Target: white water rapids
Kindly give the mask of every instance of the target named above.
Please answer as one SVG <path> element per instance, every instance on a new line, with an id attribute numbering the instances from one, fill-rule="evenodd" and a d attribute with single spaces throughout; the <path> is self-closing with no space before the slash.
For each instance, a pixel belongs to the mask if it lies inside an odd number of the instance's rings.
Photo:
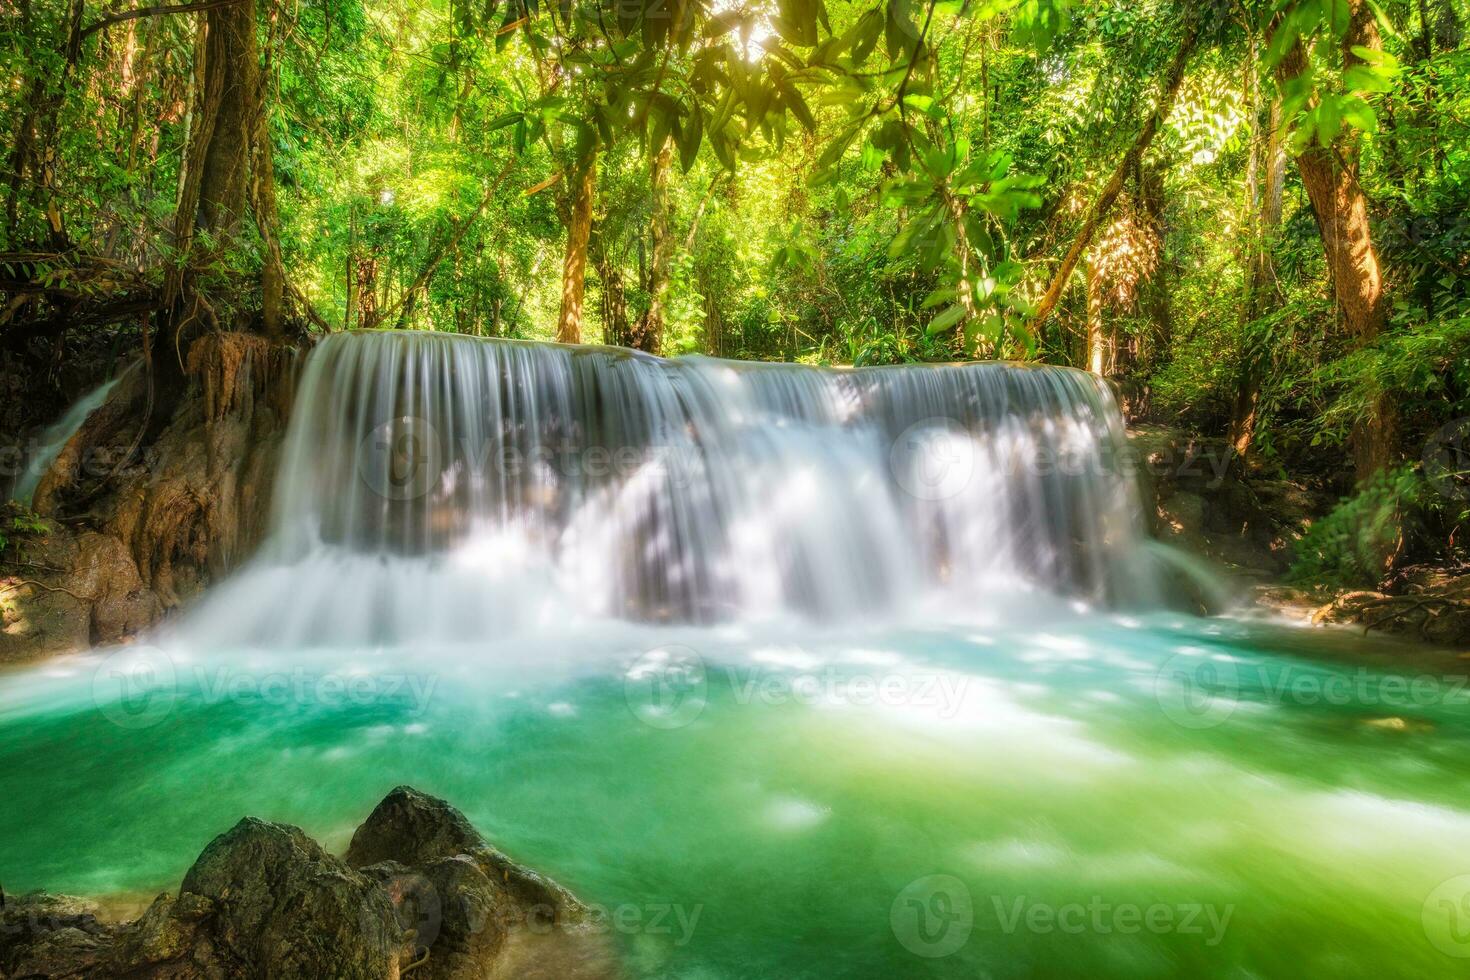
<path id="1" fill-rule="evenodd" d="M 1166 599 L 1159 565 L 1147 547 L 1119 411 L 1103 382 L 1076 370 L 995 363 L 844 370 L 686 358 L 664 360 L 612 348 L 572 347 L 386 331 L 330 336 L 308 356 L 280 467 L 269 539 L 261 557 L 210 597 L 188 625 L 213 643 L 350 645 L 475 640 L 587 617 L 707 623 L 794 617 L 820 621 L 901 612 L 924 604 L 983 605 L 998 586 L 1049 591 L 1094 604 L 1151 605 Z"/>

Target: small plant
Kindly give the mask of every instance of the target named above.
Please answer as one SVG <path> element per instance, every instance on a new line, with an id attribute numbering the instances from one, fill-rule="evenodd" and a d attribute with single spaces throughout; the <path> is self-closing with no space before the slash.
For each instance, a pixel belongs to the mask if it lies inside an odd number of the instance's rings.
<path id="1" fill-rule="evenodd" d="M 31 512 L 26 511 L 13 517 L 11 523 L 11 529 L 17 532 L 32 534 L 44 534 L 49 530 L 47 525 L 43 519 Z"/>
<path id="2" fill-rule="evenodd" d="M 0 555 L 5 552 L 12 540 L 12 535 L 35 535 L 48 533 L 49 527 L 45 520 L 26 508 L 14 503 L 4 505 L 5 519 L 0 525 Z"/>
<path id="3" fill-rule="evenodd" d="M 1337 505 L 1331 513 L 1312 526 L 1297 545 L 1297 558 L 1290 575 L 1297 582 L 1325 584 L 1342 587 L 1371 587 L 1379 583 L 1405 547 L 1423 513 L 1427 487 L 1421 474 L 1410 468 L 1399 468 L 1379 474 Z"/>

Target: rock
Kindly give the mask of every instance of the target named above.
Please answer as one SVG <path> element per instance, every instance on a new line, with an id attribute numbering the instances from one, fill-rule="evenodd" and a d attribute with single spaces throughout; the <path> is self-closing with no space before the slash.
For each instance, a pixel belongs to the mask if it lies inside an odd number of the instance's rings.
<path id="1" fill-rule="evenodd" d="M 77 538 L 78 556 L 76 571 L 68 583 L 72 591 L 93 597 L 90 627 L 92 644 L 110 644 L 134 637 L 159 620 L 163 608 L 155 594 L 146 587 L 126 546 L 115 536 L 86 531 Z"/>
<path id="2" fill-rule="evenodd" d="M 184 878 L 181 891 L 211 900 L 215 908 L 201 924 L 227 960 L 249 975 L 312 980 L 322 977 L 369 980 L 396 974 L 401 943 L 392 906 L 386 894 L 371 880 L 330 855 L 298 829 L 248 817 L 210 843 Z"/>
<path id="3" fill-rule="evenodd" d="M 475 963 L 488 963 L 502 947 L 507 925 L 497 917 L 503 910 L 498 889 L 469 855 L 459 855 L 434 862 L 424 869 L 424 875 L 436 890 L 439 898 L 439 918 L 437 934 L 432 941 L 434 956 L 429 976 L 449 978 L 472 973 Z"/>
<path id="4" fill-rule="evenodd" d="M 1397 571 L 1381 585 L 1382 590 L 1352 590 L 1340 593 L 1313 613 L 1312 620 L 1316 624 L 1331 623 L 1359 626 L 1365 630 L 1400 635 L 1447 647 L 1460 647 L 1470 644 L 1470 570 L 1441 568 L 1432 566 L 1411 566 Z"/>
<path id="5" fill-rule="evenodd" d="M 70 573 L 79 563 L 79 551 L 73 534 L 49 520 L 38 525 L 39 530 L 20 533 L 8 532 L 11 539 L 0 564 L 0 663 L 19 662 L 38 657 L 68 653 L 87 648 L 91 637 L 91 595 L 71 588 Z M 5 509 L 6 518 L 14 517 L 14 511 Z"/>
<path id="6" fill-rule="evenodd" d="M 502 894 L 498 910 L 500 920 L 507 923 L 545 921 L 555 924 L 577 921 L 585 916 L 585 907 L 565 889 L 553 881 L 518 864 L 486 843 L 465 816 L 448 803 L 401 785 L 390 792 L 354 834 L 345 858 L 350 867 L 360 868 L 390 860 L 406 866 L 426 866 L 443 859 L 467 854 Z"/>
<path id="7" fill-rule="evenodd" d="M 1247 470 L 1224 440 L 1203 438 L 1163 426 L 1138 425 L 1129 429 L 1130 456 L 1140 461 L 1139 474 L 1145 486 L 1144 500 L 1153 504 L 1155 536 L 1222 565 L 1228 571 L 1245 580 L 1274 579 L 1286 571 L 1292 561 L 1294 546 L 1323 503 L 1302 487 Z"/>
<path id="8" fill-rule="evenodd" d="M 0 975 L 14 980 L 33 977 L 73 977 L 88 974 L 106 953 L 112 940 L 113 929 L 97 921 L 97 905 L 78 898 L 36 892 L 7 900 L 0 908 Z"/>
<path id="9" fill-rule="evenodd" d="M 0 664 L 76 652 L 96 644 L 128 641 L 158 620 L 163 609 L 156 595 L 144 584 L 125 545 L 116 537 L 95 532 L 76 532 L 58 522 L 25 517 L 36 528 L 16 535 L 0 563 L 0 613 L 3 617 L 3 629 L 0 633 Z"/>
<path id="10" fill-rule="evenodd" d="M 423 865 L 441 858 L 474 851 L 485 846 L 483 838 L 463 814 L 446 802 L 419 792 L 408 786 L 399 786 L 391 791 L 376 807 L 354 834 L 345 856 L 346 863 L 355 868 L 390 861 L 406 866 Z"/>
<path id="11" fill-rule="evenodd" d="M 159 896 L 138 920 L 119 929 L 116 943 L 104 963 L 108 972 L 124 975 L 136 974 L 161 964 L 184 960 L 190 955 L 199 936 L 198 924 L 212 909 L 212 904 L 200 896 L 185 895 L 176 900 L 165 894 Z"/>
<path id="12" fill-rule="evenodd" d="M 171 408 L 170 422 L 146 448 L 140 464 L 128 468 L 115 482 L 115 491 L 91 507 L 100 517 L 100 529 L 126 543 L 143 582 L 155 593 L 164 609 L 175 608 L 236 567 L 252 552 L 268 524 L 269 494 L 294 387 L 293 355 L 289 349 L 271 346 L 258 336 L 235 333 L 210 333 L 192 343 L 187 358 L 188 388 Z M 99 412 L 89 419 L 80 435 L 102 445 L 120 443 L 141 412 L 136 403 L 126 412 L 125 398 L 108 399 L 119 407 L 111 418 Z"/>
<path id="13" fill-rule="evenodd" d="M 43 586 L 23 583 L 18 579 L 0 580 L 0 658 L 0 663 L 14 663 L 86 649 L 90 641 L 89 610 L 87 604 L 63 592 L 49 590 Z"/>
<path id="14" fill-rule="evenodd" d="M 295 827 L 246 818 L 206 847 L 185 876 L 177 898 L 161 894 L 136 921 L 119 927 L 99 923 L 97 907 L 81 900 L 38 893 L 0 904 L 0 979 L 86 977 L 100 980 L 222 980 L 251 976 L 285 980 L 394 980 L 411 968 L 416 980 L 467 980 L 497 977 L 610 980 L 621 975 L 613 948 L 587 923 L 587 909 L 558 884 L 516 864 L 489 846 L 460 812 L 444 802 L 402 786 L 388 795 L 354 836 L 348 864 L 332 856 Z"/>
<path id="15" fill-rule="evenodd" d="M 504 944 L 508 925 L 500 919 L 503 909 L 502 893 L 468 854 L 437 860 L 418 872 L 391 860 L 364 868 L 362 873 L 377 881 L 390 897 L 406 938 L 414 948 L 414 960 L 422 960 L 422 975 L 427 978 L 451 978 L 483 976 L 485 964 L 491 963 Z"/>

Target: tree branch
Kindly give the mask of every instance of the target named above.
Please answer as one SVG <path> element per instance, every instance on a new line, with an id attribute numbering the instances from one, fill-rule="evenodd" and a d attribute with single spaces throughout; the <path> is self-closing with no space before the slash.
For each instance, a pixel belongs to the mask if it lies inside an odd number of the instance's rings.
<path id="1" fill-rule="evenodd" d="M 1179 91 L 1191 56 L 1198 40 L 1198 25 L 1191 22 L 1167 76 L 1163 92 L 1158 105 L 1117 167 L 1089 212 L 1084 223 L 1040 303 L 1031 326 L 1032 331 L 1038 335 L 1058 304 L 1083 253 L 1089 246 L 1098 226 L 1122 191 L 1127 175 L 1142 158 L 1170 113 Z"/>
<path id="2" fill-rule="evenodd" d="M 243 2 L 243 0 L 207 0 L 201 2 L 173 5 L 161 5 L 138 8 L 106 15 L 80 31 L 79 39 L 84 39 L 95 33 L 115 24 L 146 17 L 198 12 L 210 10 Z"/>
<path id="3" fill-rule="evenodd" d="M 405 329 L 413 310 L 413 298 L 421 288 L 427 284 L 444 256 L 455 248 L 483 213 L 497 190 L 509 176 L 520 159 L 513 155 L 497 177 L 486 189 L 477 207 L 433 253 L 412 284 L 403 294 L 397 303 L 381 314 L 380 320 L 385 321 L 397 313 L 397 329 Z"/>

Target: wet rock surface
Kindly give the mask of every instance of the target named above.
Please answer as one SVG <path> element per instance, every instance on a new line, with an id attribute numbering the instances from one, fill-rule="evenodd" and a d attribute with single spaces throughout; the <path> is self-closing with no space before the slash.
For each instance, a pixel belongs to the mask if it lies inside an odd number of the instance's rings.
<path id="1" fill-rule="evenodd" d="M 294 383 L 294 352 L 249 335 L 224 333 L 204 335 L 190 347 L 182 390 L 170 394 L 157 389 L 143 370 L 130 370 L 63 448 L 36 488 L 33 514 L 10 506 L 0 531 L 0 664 L 35 659 L 131 639 L 248 558 L 264 532 L 275 460 L 284 434 Z"/>
<path id="2" fill-rule="evenodd" d="M 24 896 L 7 898 L 0 910 L 0 978 L 50 977 L 56 978 L 100 975 L 93 972 L 109 951 L 116 931 L 99 921 L 97 906 L 83 899 L 68 896 L 33 893 Z"/>
<path id="3" fill-rule="evenodd" d="M 578 921 L 586 911 L 571 894 L 551 880 L 517 864 L 485 842 L 465 816 L 454 807 L 406 786 L 399 786 L 382 801 L 354 835 L 346 855 L 347 864 L 358 868 L 386 861 L 412 866 L 433 867 L 447 859 L 465 857 L 493 883 L 501 899 L 499 906 L 539 920 L 556 923 Z"/>
<path id="4" fill-rule="evenodd" d="M 1129 430 L 1129 444 L 1145 487 L 1145 507 L 1152 512 L 1155 537 L 1215 562 L 1244 584 L 1274 581 L 1286 572 L 1293 560 L 1295 543 L 1325 502 L 1301 485 L 1256 474 L 1246 476 L 1225 439 L 1208 439 L 1162 426 L 1140 426 Z"/>
<path id="5" fill-rule="evenodd" d="M 611 978 L 621 975 L 610 949 L 594 931 L 582 928 L 588 910 L 565 889 L 492 848 L 455 807 L 407 787 L 398 787 L 357 831 L 345 861 L 328 853 L 298 828 L 247 817 L 209 843 L 185 876 L 177 896 L 160 895 L 137 920 L 118 926 L 100 921 L 97 906 L 81 899 L 37 893 L 10 899 L 0 909 L 0 978 L 302 978 L 395 978 L 405 973 L 444 980 L 541 975 L 574 978 Z"/>

